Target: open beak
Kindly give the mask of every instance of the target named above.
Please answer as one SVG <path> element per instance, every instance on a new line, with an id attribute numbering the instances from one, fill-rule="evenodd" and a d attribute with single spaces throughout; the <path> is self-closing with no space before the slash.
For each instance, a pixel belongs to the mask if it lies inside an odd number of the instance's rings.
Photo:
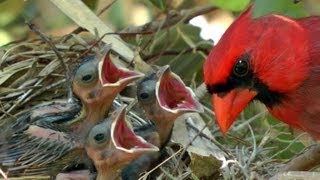
<path id="1" fill-rule="evenodd" d="M 247 89 L 236 89 L 231 91 L 222 97 L 216 94 L 213 95 L 212 99 L 215 113 L 220 129 L 223 133 L 226 133 L 241 111 L 245 109 L 245 108 L 253 99 L 257 94 L 255 91 L 251 91 Z"/>
<path id="2" fill-rule="evenodd" d="M 99 78 L 101 82 L 104 87 L 109 86 L 125 86 L 130 83 L 142 77 L 144 77 L 144 74 L 124 68 L 120 67 L 117 67 L 112 61 L 110 57 L 110 51 L 108 50 L 107 49 L 103 56 L 103 60 L 99 62 Z"/>
<path id="3" fill-rule="evenodd" d="M 180 77 L 171 71 L 167 64 L 158 70 L 157 75 L 159 79 L 156 84 L 156 97 L 159 103 L 160 107 L 172 113 L 191 112 L 203 112 L 203 109 L 200 103 L 196 99 L 194 94 L 192 90 L 184 84 Z"/>
<path id="4" fill-rule="evenodd" d="M 153 144 L 149 143 L 144 139 L 140 136 L 136 135 L 130 126 L 126 119 L 126 109 L 125 111 L 126 106 L 123 106 L 116 111 L 114 115 L 115 116 L 115 120 L 113 122 L 111 126 L 111 138 L 114 145 L 117 149 L 124 151 L 128 153 L 144 152 L 148 152 L 159 151 L 158 147 L 154 146 Z"/>

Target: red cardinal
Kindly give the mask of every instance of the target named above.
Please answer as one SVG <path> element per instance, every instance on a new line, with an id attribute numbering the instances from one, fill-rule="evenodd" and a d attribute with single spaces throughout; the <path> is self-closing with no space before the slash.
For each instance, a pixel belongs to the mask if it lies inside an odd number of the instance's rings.
<path id="1" fill-rule="evenodd" d="M 251 7 L 241 15 L 229 28 L 218 43 L 213 49 L 204 65 L 204 78 L 208 90 L 213 96 L 213 104 L 217 120 L 222 132 L 226 132 L 230 127 L 240 112 L 253 100 L 258 100 L 265 104 L 272 115 L 291 126 L 305 131 L 320 139 L 320 30 L 320 17 L 316 16 L 299 19 L 293 19 L 284 16 L 272 14 L 253 19 L 252 16 L 252 7 Z"/>

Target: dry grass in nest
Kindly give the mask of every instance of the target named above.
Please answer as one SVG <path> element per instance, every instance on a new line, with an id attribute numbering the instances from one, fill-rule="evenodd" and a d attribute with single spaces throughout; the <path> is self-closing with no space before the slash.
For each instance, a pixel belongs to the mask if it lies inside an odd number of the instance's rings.
<path id="1" fill-rule="evenodd" d="M 1 104 L 0 117 L 1 121 L 0 124 L 3 128 L 7 121 L 13 121 L 19 113 L 41 103 L 59 99 L 67 99 L 67 87 L 71 84 L 66 82 L 66 73 L 63 68 L 56 54 L 49 45 L 45 43 L 40 39 L 35 39 L 18 42 L 14 42 L 5 46 L 0 49 L 0 66 L 1 70 L 0 77 L 0 100 Z M 101 47 L 96 47 L 98 43 L 96 39 L 88 42 L 76 34 L 76 38 L 72 38 L 65 42 L 61 42 L 62 38 L 53 38 L 52 41 L 63 58 L 64 62 L 71 70 L 78 65 L 83 57 L 89 54 L 94 54 Z M 177 163 L 177 156 L 181 150 L 176 153 L 172 148 L 168 147 L 168 159 L 161 163 L 160 167 L 162 176 L 169 175 L 174 168 L 176 172 L 172 174 L 172 177 L 177 175 L 186 176 L 186 169 L 187 165 L 183 163 Z M 35 176 L 31 177 L 21 177 L 13 179 L 27 178 L 36 179 L 45 179 L 50 178 L 45 176 Z M 180 164 L 178 169 L 176 164 Z"/>
<path id="2" fill-rule="evenodd" d="M 2 52 L 3 54 L 0 61 L 1 74 L 0 79 L 0 89 L 1 111 L 0 113 L 1 119 L 12 116 L 22 109 L 24 109 L 44 101 L 49 101 L 53 99 L 62 98 L 66 98 L 66 84 L 65 73 L 54 51 L 46 44 L 39 39 L 31 40 L 17 43 L 13 43 L 2 48 Z M 79 57 L 90 48 L 75 41 L 70 43 L 59 43 L 58 38 L 54 40 L 55 44 L 62 56 L 67 66 L 71 67 L 75 66 L 79 61 Z"/>
<path id="3" fill-rule="evenodd" d="M 255 125 L 251 127 L 248 122 L 255 120 L 243 118 L 236 126 L 237 132 L 224 136 L 217 132 L 217 128 L 213 128 L 210 133 L 203 133 L 201 125 L 195 125 L 186 123 L 187 133 L 190 137 L 186 141 L 190 143 L 182 145 L 176 144 L 166 147 L 167 155 L 155 170 L 160 179 L 197 179 L 196 175 L 201 175 L 201 179 L 229 179 L 268 178 L 276 174 L 283 165 L 286 159 L 280 159 L 275 156 L 270 156 L 270 152 L 278 148 L 276 142 L 274 146 L 269 143 L 278 137 L 269 129 L 262 129 L 264 136 L 258 136 L 253 132 L 260 127 Z M 1 124 L 5 123 L 5 120 L 14 118 L 18 113 L 40 103 L 58 99 L 66 99 L 69 83 L 66 82 L 66 73 L 55 52 L 45 43 L 40 39 L 34 39 L 21 42 L 13 43 L 1 48 L 0 55 L 0 66 L 1 70 L 0 77 L 0 100 L 1 104 L 0 111 Z M 65 63 L 72 70 L 81 60 L 81 58 L 89 54 L 94 54 L 102 45 L 96 40 L 84 40 L 80 36 L 76 35 L 66 42 L 62 42 L 62 38 L 53 38 L 52 42 L 54 43 Z M 191 151 L 189 147 L 198 146 L 202 142 L 220 147 L 216 152 L 209 149 L 204 150 L 209 154 L 219 153 L 222 159 L 212 156 L 195 156 L 198 151 Z M 207 176 L 206 172 L 202 172 L 191 165 L 200 165 L 202 163 L 208 164 L 212 163 L 214 169 L 207 170 L 213 172 Z M 205 107 L 206 111 L 202 116 L 203 119 L 211 119 L 212 113 L 209 107 Z M 252 118 L 264 118 L 264 110 L 260 110 L 255 112 Z M 279 150 L 287 151 L 292 144 Z M 207 161 L 208 157 L 211 160 L 218 159 L 219 162 L 212 161 L 212 162 Z M 32 177 L 32 179 L 42 179 L 47 177 Z M 222 170 L 220 161 L 224 162 Z M 191 133 L 191 129 L 196 130 L 196 132 Z M 145 173 L 148 174 L 153 173 L 153 169 L 152 171 Z M 142 175 L 142 180 L 146 177 Z"/>

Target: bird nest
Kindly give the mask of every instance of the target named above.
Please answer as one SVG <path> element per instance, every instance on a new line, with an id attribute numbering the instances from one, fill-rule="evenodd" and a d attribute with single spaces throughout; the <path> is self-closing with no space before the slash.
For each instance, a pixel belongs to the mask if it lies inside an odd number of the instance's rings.
<path id="1" fill-rule="evenodd" d="M 46 42 L 44 42 L 42 38 L 29 40 L 18 42 L 13 42 L 1 48 L 0 55 L 1 62 L 0 85 L 1 119 L 0 126 L 6 128 L 3 133 L 12 131 L 5 125 L 10 121 L 14 121 L 20 113 L 29 110 L 33 107 L 42 103 L 49 102 L 55 100 L 67 100 L 70 95 L 70 75 L 75 67 L 79 64 L 84 57 L 90 55 L 94 54 L 102 48 L 104 44 L 93 38 L 84 39 L 76 35 L 66 41 L 65 37 L 59 38 L 59 37 L 50 39 L 51 45 Z M 185 156 L 181 156 L 184 148 L 177 144 L 170 144 L 166 149 L 167 152 L 163 162 L 159 162 L 159 165 L 152 171 L 158 171 L 159 177 L 166 177 L 169 173 L 173 176 L 188 177 L 192 172 L 187 168 L 191 160 Z M 133 121 L 143 121 L 148 122 L 145 116 L 139 117 L 133 112 Z M 34 176 L 30 177 L 21 177 L 17 178 L 45 179 L 50 177 L 42 176 Z M 131 103 L 132 97 L 121 96 L 120 100 Z M 123 61 L 122 63 L 131 66 Z"/>
<path id="2" fill-rule="evenodd" d="M 222 136 L 215 128 L 209 130 L 203 120 L 211 119 L 212 115 L 209 105 L 204 101 L 205 112 L 200 116 L 197 114 L 181 116 L 177 122 L 173 132 L 172 142 L 166 147 L 166 155 L 160 163 L 146 175 L 156 172 L 161 179 L 177 178 L 182 179 L 188 178 L 215 179 L 223 178 L 244 179 L 252 177 L 267 178 L 273 176 L 285 162 L 286 158 L 279 158 L 282 152 L 293 151 L 291 146 L 298 142 L 288 143 L 278 143 L 279 132 L 275 132 L 270 129 L 262 129 L 265 133 L 264 136 L 257 136 L 254 132 L 261 125 L 253 123 L 252 128 L 247 121 L 252 122 L 256 119 L 270 119 L 265 115 L 265 111 L 258 107 L 246 114 L 251 114 L 252 119 L 244 117 L 236 125 L 236 129 L 230 134 L 226 136 Z M 20 112 L 25 111 L 38 104 L 58 99 L 67 99 L 70 95 L 70 75 L 73 69 L 78 65 L 82 58 L 90 54 L 94 54 L 103 47 L 103 43 L 94 38 L 85 38 L 75 35 L 70 38 L 63 37 L 53 38 L 49 41 L 54 45 L 55 49 L 41 38 L 11 43 L 6 46 L 1 48 L 0 55 L 0 95 L 1 109 L 0 113 L 1 119 L 0 126 L 5 127 L 6 121 L 15 119 Z M 132 97 L 127 97 L 121 96 L 120 99 L 127 102 L 132 102 Z M 123 63 L 126 67 L 133 68 L 133 64 L 128 64 L 125 60 Z M 138 119 L 148 121 L 145 116 L 140 114 Z M 281 129 L 283 126 L 275 123 L 273 126 Z M 44 179 L 49 177 L 33 177 L 33 179 Z M 295 155 L 301 151 L 291 152 Z M 132 109 L 139 108 L 135 104 Z M 275 147 L 280 144 L 280 147 Z"/>
<path id="3" fill-rule="evenodd" d="M 86 54 L 90 53 L 87 47 L 76 42 L 68 43 L 58 43 L 59 39 L 52 40 L 63 58 L 64 62 L 61 62 L 52 48 L 50 47 L 40 39 L 35 39 L 26 41 L 10 44 L 2 48 L 1 55 L 1 75 L 0 79 L 1 93 L 1 119 L 12 116 L 23 109 L 27 109 L 38 103 L 52 100 L 53 99 L 65 99 L 67 94 L 66 71 L 63 64 L 64 63 L 69 67 L 72 67 L 77 64 L 80 58 Z"/>

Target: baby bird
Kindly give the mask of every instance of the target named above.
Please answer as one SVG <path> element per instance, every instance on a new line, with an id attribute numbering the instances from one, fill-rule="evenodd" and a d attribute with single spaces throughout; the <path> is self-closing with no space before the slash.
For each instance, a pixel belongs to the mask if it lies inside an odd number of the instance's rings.
<path id="1" fill-rule="evenodd" d="M 111 120 L 108 119 L 92 128 L 89 134 L 85 148 L 89 157 L 92 159 L 97 170 L 97 180 L 114 180 L 120 178 L 120 174 L 123 168 L 129 163 L 140 156 L 146 153 L 151 152 L 155 152 L 159 150 L 158 147 L 154 146 L 153 144 L 149 143 L 140 136 L 136 135 L 130 127 L 126 119 L 125 105 L 114 112 L 111 116 Z"/>
<path id="2" fill-rule="evenodd" d="M 201 105 L 196 99 L 191 89 L 184 84 L 180 77 L 171 71 L 168 65 L 162 67 L 155 73 L 151 74 L 138 83 L 137 90 L 137 96 L 139 104 L 145 112 L 146 116 L 155 124 L 155 130 L 159 133 L 160 143 L 158 147 L 162 150 L 170 139 L 174 123 L 175 120 L 182 114 L 190 112 L 203 112 L 203 109 Z M 137 179 L 140 173 L 149 169 L 157 162 L 161 155 L 161 151 L 144 155 L 134 161 L 125 168 L 122 174 L 123 179 Z"/>
<path id="3" fill-rule="evenodd" d="M 174 122 L 179 116 L 185 113 L 192 112 L 203 112 L 203 109 L 201 105 L 196 99 L 194 94 L 190 88 L 186 86 L 179 76 L 174 73 L 169 69 L 171 68 L 167 65 L 162 67 L 155 73 L 151 74 L 145 78 L 138 84 L 137 91 L 137 95 L 138 101 L 140 105 L 145 112 L 146 116 L 155 124 L 156 129 L 159 134 L 161 141 L 160 145 L 165 145 L 170 138 L 171 133 Z"/>
<path id="4" fill-rule="evenodd" d="M 113 64 L 110 58 L 110 53 L 108 49 L 102 55 L 90 56 L 86 57 L 78 67 L 74 71 L 72 82 L 72 88 L 74 93 L 80 101 L 67 102 L 57 101 L 42 104 L 25 111 L 18 114 L 16 119 L 10 118 L 7 123 L 1 126 L 2 129 L 6 129 L 9 131 L 1 132 L 2 136 L 0 139 L 0 168 L 6 171 L 9 176 L 36 175 L 55 175 L 71 166 L 87 162 L 86 158 L 82 158 L 84 153 L 83 145 L 91 128 L 104 119 L 116 95 L 128 84 L 142 77 L 143 74 L 123 68 L 119 68 Z"/>
<path id="5" fill-rule="evenodd" d="M 10 135 L 7 139 L 0 142 L 0 168 L 5 171 L 8 177 L 28 176 L 39 175 L 49 175 L 53 177 L 72 166 L 77 166 L 77 164 L 85 164 L 89 161 L 85 156 L 85 150 L 83 149 L 83 145 L 78 139 L 74 133 L 64 125 L 40 120 L 27 125 L 25 129 L 20 129 Z"/>
<path id="6" fill-rule="evenodd" d="M 72 86 L 75 95 L 80 99 L 83 106 L 80 114 L 77 118 L 72 121 L 67 122 L 73 127 L 71 128 L 77 131 L 84 136 L 86 136 L 88 132 L 86 131 L 88 130 L 98 122 L 96 121 L 103 119 L 109 110 L 111 106 L 113 101 L 119 92 L 125 88 L 128 84 L 133 82 L 144 76 L 144 74 L 124 68 L 120 68 L 115 65 L 112 61 L 110 57 L 110 52 L 108 48 L 102 55 L 91 56 L 87 57 L 75 72 L 74 74 Z"/>

